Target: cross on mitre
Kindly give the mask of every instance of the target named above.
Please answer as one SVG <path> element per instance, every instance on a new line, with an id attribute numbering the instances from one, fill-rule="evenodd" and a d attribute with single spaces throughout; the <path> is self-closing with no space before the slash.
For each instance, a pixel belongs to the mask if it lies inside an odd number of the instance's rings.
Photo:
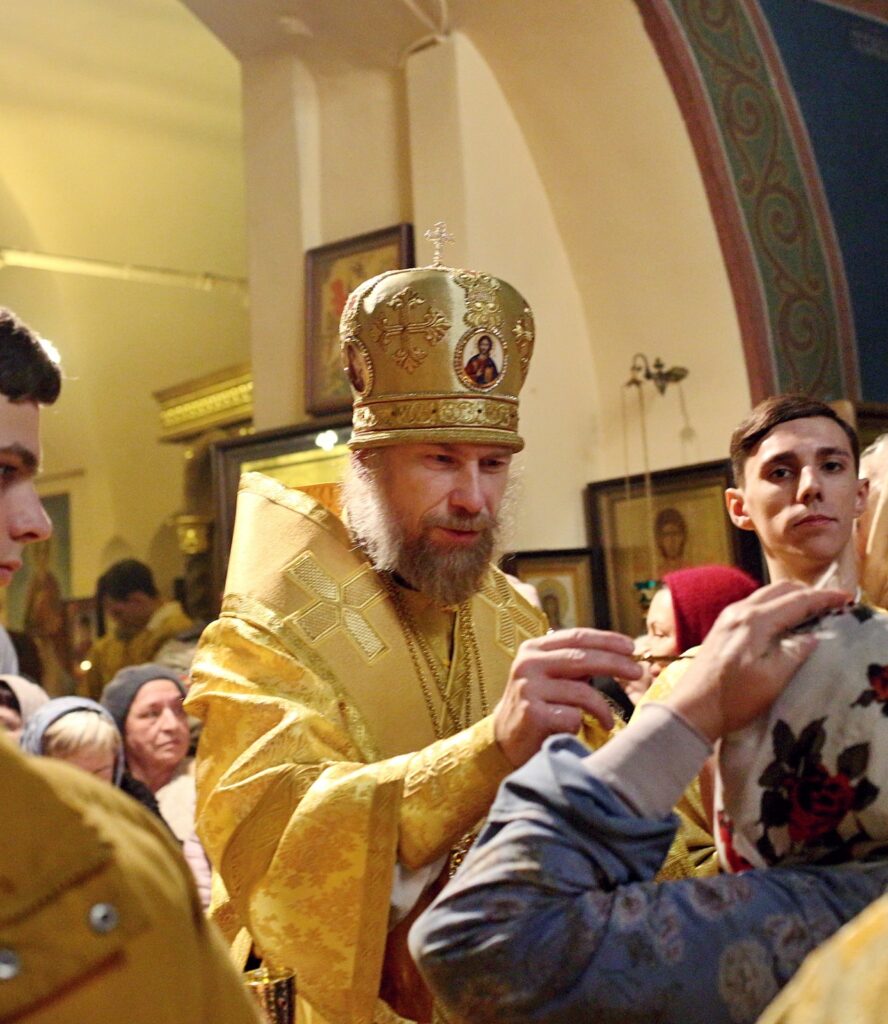
<path id="1" fill-rule="evenodd" d="M 444 244 L 454 243 L 454 236 L 447 231 L 446 222 L 440 221 L 435 223 L 434 227 L 428 230 L 424 233 L 424 237 L 432 243 L 434 249 L 432 263 L 432 267 L 439 268 L 442 266 L 442 255 Z"/>

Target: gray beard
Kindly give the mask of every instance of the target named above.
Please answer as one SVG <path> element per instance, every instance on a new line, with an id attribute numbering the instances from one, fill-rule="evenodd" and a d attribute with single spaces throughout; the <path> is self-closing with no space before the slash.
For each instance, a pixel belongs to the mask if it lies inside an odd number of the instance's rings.
<path id="1" fill-rule="evenodd" d="M 354 539 L 365 551 L 376 569 L 394 574 L 411 587 L 444 606 L 461 604 L 478 592 L 494 551 L 498 524 L 485 514 L 477 516 L 453 514 L 422 523 L 419 534 L 409 535 L 406 526 L 388 508 L 375 472 L 354 458 L 343 485 L 343 504 L 349 529 Z M 434 526 L 479 530 L 477 540 L 471 547 L 446 548 L 433 542 L 429 534 Z"/>
<path id="2" fill-rule="evenodd" d="M 427 528 L 417 537 L 403 539 L 397 564 L 391 570 L 415 589 L 443 605 L 459 605 L 479 591 L 494 549 L 494 526 L 486 526 L 479 532 L 477 540 L 471 547 L 450 549 L 443 548 L 431 541 Z M 451 525 L 457 526 L 456 519 L 451 519 Z"/>

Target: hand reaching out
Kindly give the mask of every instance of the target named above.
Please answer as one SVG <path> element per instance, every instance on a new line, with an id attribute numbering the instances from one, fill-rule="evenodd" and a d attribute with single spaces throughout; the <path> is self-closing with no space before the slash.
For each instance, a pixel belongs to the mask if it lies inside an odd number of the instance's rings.
<path id="1" fill-rule="evenodd" d="M 560 732 L 577 732 L 584 712 L 591 714 L 608 730 L 613 726 L 613 718 L 607 700 L 589 684 L 589 679 L 596 675 L 618 676 L 627 679 L 639 679 L 642 671 L 632 657 L 633 645 L 630 639 L 619 634 L 586 628 L 572 628 L 553 632 L 522 644 L 513 663 L 506 689 L 494 712 L 495 736 L 506 757 L 517 768 L 537 751 L 548 736 Z"/>
<path id="2" fill-rule="evenodd" d="M 747 598 L 728 607 L 719 616 L 678 687 L 665 701 L 712 741 L 744 726 L 771 707 L 790 679 L 816 646 L 817 638 L 809 633 L 787 633 L 811 617 L 839 608 L 848 603 L 849 594 L 836 590 L 816 590 L 787 580 L 760 589 Z"/>

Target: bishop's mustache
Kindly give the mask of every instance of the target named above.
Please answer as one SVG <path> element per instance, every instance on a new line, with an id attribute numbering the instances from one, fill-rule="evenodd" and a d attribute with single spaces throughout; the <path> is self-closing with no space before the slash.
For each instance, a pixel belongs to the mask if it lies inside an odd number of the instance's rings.
<path id="1" fill-rule="evenodd" d="M 422 522 L 424 527 L 436 527 L 461 531 L 484 532 L 495 528 L 499 525 L 497 518 L 485 512 L 474 514 L 453 512 L 448 514 L 431 514 L 424 517 Z"/>

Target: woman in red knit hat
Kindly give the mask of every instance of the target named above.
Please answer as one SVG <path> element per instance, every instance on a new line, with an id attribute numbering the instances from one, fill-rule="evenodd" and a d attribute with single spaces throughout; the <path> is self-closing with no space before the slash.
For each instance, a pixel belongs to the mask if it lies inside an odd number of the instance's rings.
<path id="1" fill-rule="evenodd" d="M 647 634 L 636 643 L 636 653 L 647 655 L 650 660 L 650 674 L 645 673 L 648 689 L 640 689 L 638 683 L 622 683 L 633 704 L 663 700 L 679 681 L 688 662 L 676 664 L 659 679 L 660 672 L 680 655 L 698 646 L 709 632 L 720 612 L 729 605 L 749 595 L 761 585 L 754 578 L 737 568 L 723 565 L 707 565 L 673 571 L 664 576 L 661 588 L 655 593 L 647 613 Z M 707 762 L 699 776 L 688 788 L 676 806 L 682 819 L 682 834 L 685 847 L 684 859 L 693 866 L 693 874 L 701 877 L 718 873 L 718 862 L 712 831 L 713 779 L 711 762 Z"/>
<path id="2" fill-rule="evenodd" d="M 662 587 L 655 593 L 647 614 L 647 635 L 639 641 L 639 652 L 648 655 L 651 660 L 651 678 L 656 678 L 664 665 L 682 653 L 702 643 L 719 614 L 727 606 L 748 596 L 761 585 L 755 579 L 743 571 L 734 567 L 721 565 L 706 565 L 671 572 L 664 576 Z"/>

